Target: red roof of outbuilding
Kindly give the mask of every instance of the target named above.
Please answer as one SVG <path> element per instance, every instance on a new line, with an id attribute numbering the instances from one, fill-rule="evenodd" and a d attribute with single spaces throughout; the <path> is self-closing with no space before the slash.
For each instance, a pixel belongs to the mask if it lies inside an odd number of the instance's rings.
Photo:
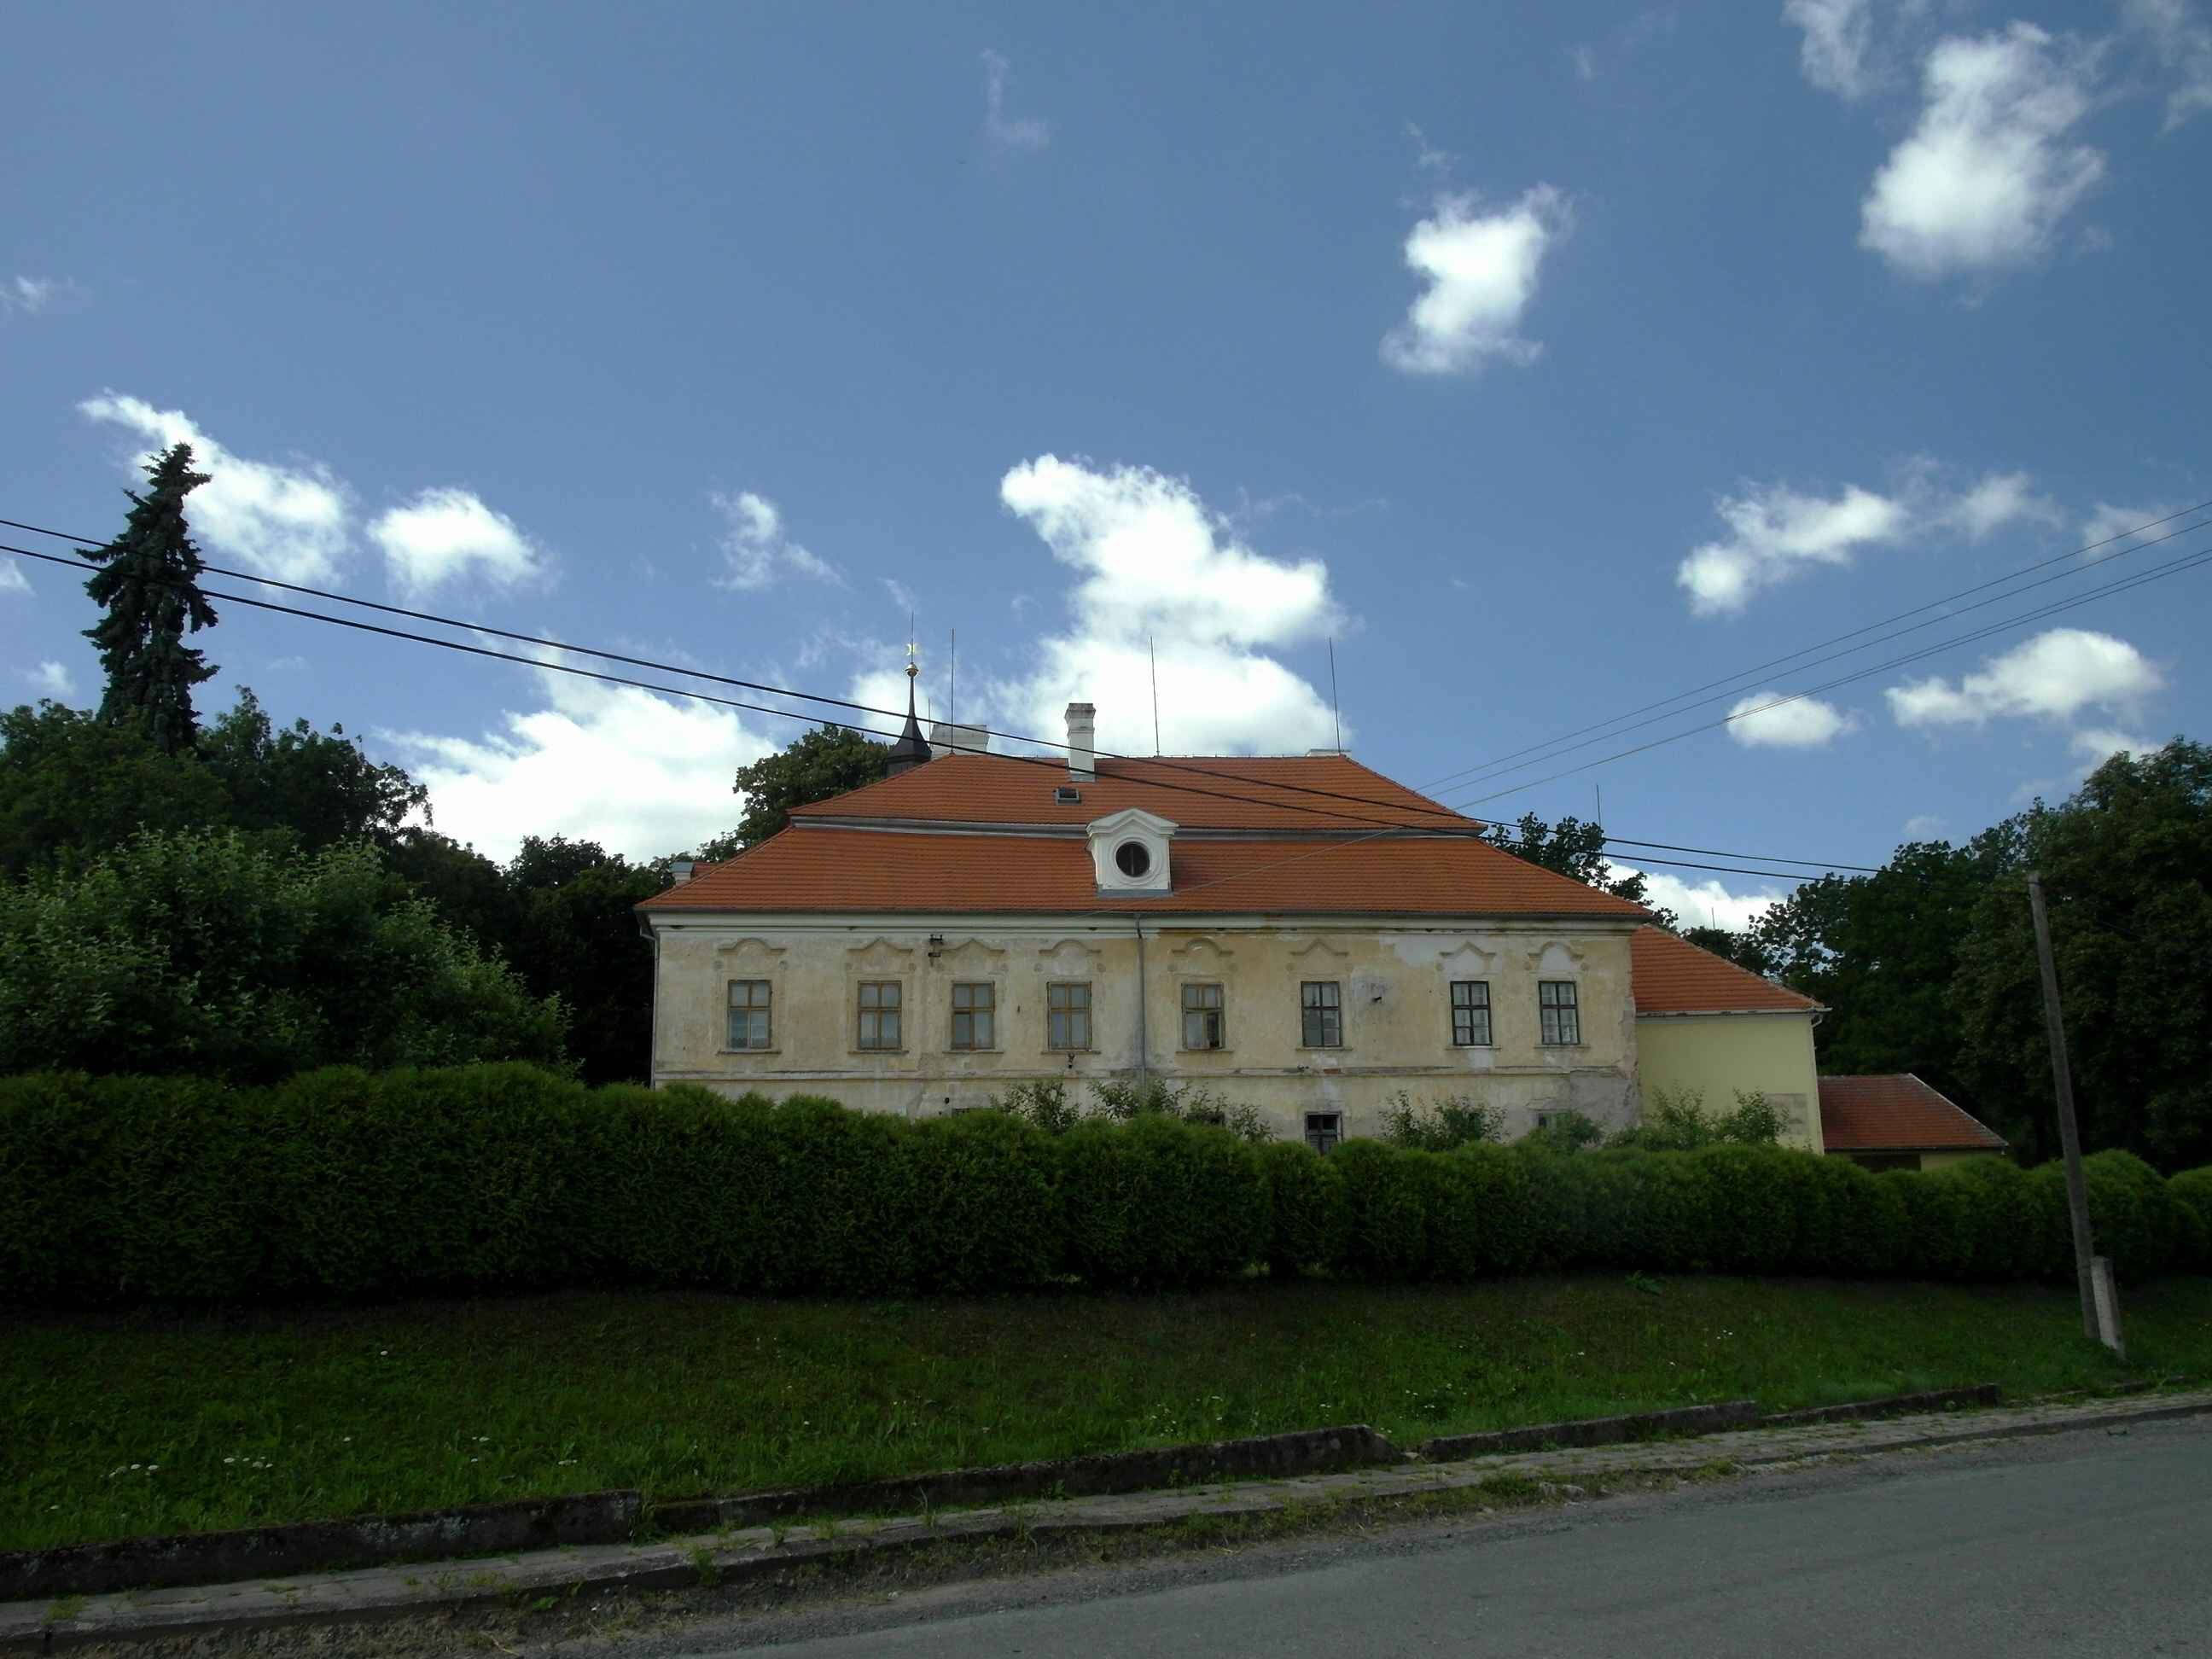
<path id="1" fill-rule="evenodd" d="M 2006 1141 L 1914 1074 L 1821 1076 L 1818 1085 L 1824 1145 L 1829 1152 L 2002 1151 Z"/>
<path id="2" fill-rule="evenodd" d="M 1820 1007 L 1816 1002 L 1651 925 L 1638 928 L 1631 941 L 1633 996 L 1638 1015 L 1723 1012 L 1810 1012 Z"/>
<path id="3" fill-rule="evenodd" d="M 1079 836 L 949 833 L 796 824 L 726 862 L 702 866 L 690 881 L 647 899 L 641 908 L 682 910 L 979 913 L 1327 914 L 1480 916 L 1512 915 L 1639 918 L 1642 908 L 1509 854 L 1473 837 L 1413 836 L 1324 841 L 1176 838 L 1170 851 L 1171 891 L 1166 895 L 1101 897 L 1087 841 Z"/>

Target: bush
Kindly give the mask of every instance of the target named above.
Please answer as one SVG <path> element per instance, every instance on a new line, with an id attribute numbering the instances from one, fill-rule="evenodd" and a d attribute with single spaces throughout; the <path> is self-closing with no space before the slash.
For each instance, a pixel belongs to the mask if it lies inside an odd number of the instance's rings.
<path id="1" fill-rule="evenodd" d="M 1768 1103 L 1762 1092 L 1737 1091 L 1735 1109 L 1723 1114 L 1706 1111 L 1702 1090 L 1671 1091 L 1662 1088 L 1654 1090 L 1651 1104 L 1638 1126 L 1620 1132 L 1608 1144 L 1615 1147 L 1654 1152 L 1688 1152 L 1715 1145 L 1774 1146 L 1784 1126 L 1781 1113 Z"/>
<path id="2" fill-rule="evenodd" d="M 1407 1091 L 1399 1090 L 1383 1112 L 1382 1139 L 1395 1146 L 1442 1153 L 1468 1146 L 1499 1141 L 1502 1138 L 1503 1114 L 1499 1109 L 1481 1105 L 1463 1095 L 1438 1097 L 1418 1108 Z"/>
<path id="3" fill-rule="evenodd" d="M 1250 1145 L 1264 1145 L 1276 1139 L 1257 1108 L 1230 1103 L 1203 1084 L 1172 1085 L 1154 1076 L 1138 1080 L 1098 1079 L 1091 1082 L 1092 1103 L 1087 1109 L 1073 1102 L 1066 1080 L 1056 1077 L 1015 1085 L 1006 1095 L 989 1097 L 993 1109 L 1012 1114 L 1051 1133 L 1060 1133 L 1087 1120 L 1128 1122 L 1152 1115 L 1224 1128 Z"/>
<path id="4" fill-rule="evenodd" d="M 1939 1172 L 1871 1175 L 1837 1158 L 1726 1142 L 1682 1153 L 1473 1143 L 1441 1154 L 1357 1139 L 1322 1158 L 1297 1142 L 1250 1146 L 1228 1129 L 1147 1109 L 1125 1122 L 1095 1115 L 1056 1135 L 1004 1111 L 924 1120 L 850 1112 L 819 1097 L 727 1099 L 700 1088 L 583 1087 L 566 1077 L 514 1063 L 378 1073 L 338 1066 L 253 1088 L 198 1079 L 39 1074 L 0 1079 L 0 1284 L 12 1299 L 45 1305 L 346 1299 L 607 1285 L 692 1285 L 760 1295 L 975 1294 L 1073 1280 L 1103 1289 L 1183 1286 L 1233 1278 L 1263 1262 L 1283 1276 L 1316 1271 L 1375 1282 L 1463 1281 L 1540 1268 L 2068 1280 L 2073 1262 L 2062 1174 L 1982 1158 Z M 2176 1267 L 2206 1267 L 2212 1170 L 2165 1181 L 2127 1153 L 2104 1152 L 2085 1165 L 2099 1246 L 2131 1281 Z"/>

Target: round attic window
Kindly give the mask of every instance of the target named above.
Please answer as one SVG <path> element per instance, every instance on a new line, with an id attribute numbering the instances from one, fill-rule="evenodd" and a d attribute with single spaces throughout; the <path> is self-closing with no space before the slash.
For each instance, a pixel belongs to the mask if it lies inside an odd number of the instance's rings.
<path id="1" fill-rule="evenodd" d="M 1115 860 L 1117 867 L 1125 877 L 1139 879 L 1149 872 L 1152 864 L 1152 856 L 1148 848 L 1139 842 L 1129 841 L 1122 843 L 1115 849 Z"/>

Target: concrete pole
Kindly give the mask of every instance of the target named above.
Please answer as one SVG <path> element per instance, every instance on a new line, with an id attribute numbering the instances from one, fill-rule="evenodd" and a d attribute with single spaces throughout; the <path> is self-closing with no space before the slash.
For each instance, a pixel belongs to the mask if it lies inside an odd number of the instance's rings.
<path id="1" fill-rule="evenodd" d="M 2102 1340 L 2097 1310 L 2093 1264 L 2094 1245 L 2067 1052 L 2058 983 L 2051 946 L 2043 887 L 2038 872 L 2029 871 L 2027 880 L 2038 955 L 2061 1139 L 2084 1334 L 2094 1340 Z"/>

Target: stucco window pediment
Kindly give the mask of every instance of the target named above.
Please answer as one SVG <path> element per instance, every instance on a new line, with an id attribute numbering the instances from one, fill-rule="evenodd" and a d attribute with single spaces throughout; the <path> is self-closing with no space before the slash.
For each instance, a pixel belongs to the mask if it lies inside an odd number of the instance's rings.
<path id="1" fill-rule="evenodd" d="M 866 943 L 849 947 L 846 954 L 848 971 L 859 975 L 890 976 L 902 975 L 909 970 L 916 954 L 914 946 L 879 937 Z"/>
<path id="2" fill-rule="evenodd" d="M 781 971 L 787 947 L 769 944 L 756 937 L 721 941 L 714 948 L 717 971 L 726 976 L 758 977 Z"/>
<path id="3" fill-rule="evenodd" d="M 1589 953 L 1583 945 L 1553 939 L 1526 952 L 1524 958 L 1527 969 L 1538 978 L 1565 980 L 1580 977 L 1587 963 Z"/>
<path id="4" fill-rule="evenodd" d="M 1203 936 L 1191 939 L 1176 946 L 1170 954 L 1170 974 L 1206 979 L 1220 978 L 1226 973 L 1234 954 L 1232 949 Z"/>

